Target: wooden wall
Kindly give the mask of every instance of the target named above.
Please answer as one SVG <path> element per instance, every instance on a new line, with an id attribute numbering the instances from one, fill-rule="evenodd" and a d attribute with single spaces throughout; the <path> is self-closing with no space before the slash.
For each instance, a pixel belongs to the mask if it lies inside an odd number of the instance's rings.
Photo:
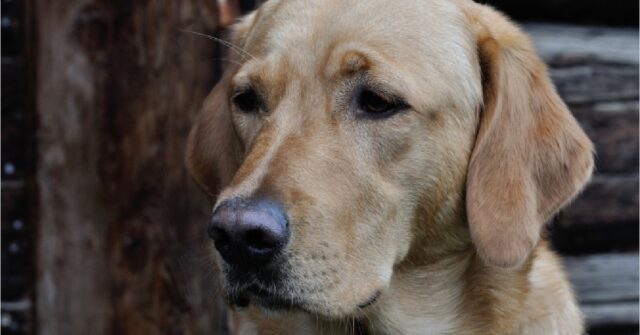
<path id="1" fill-rule="evenodd" d="M 638 30 L 634 28 L 612 28 L 539 24 L 528 24 L 524 27 L 531 35 L 539 53 L 549 66 L 551 76 L 560 94 L 594 143 L 596 152 L 596 165 L 593 179 L 580 196 L 557 216 L 549 230 L 549 234 L 555 248 L 562 253 L 574 286 L 593 335 L 638 334 L 638 222 L 639 218 L 638 197 L 638 154 L 639 150 L 638 125 L 639 120 L 638 101 Z"/>

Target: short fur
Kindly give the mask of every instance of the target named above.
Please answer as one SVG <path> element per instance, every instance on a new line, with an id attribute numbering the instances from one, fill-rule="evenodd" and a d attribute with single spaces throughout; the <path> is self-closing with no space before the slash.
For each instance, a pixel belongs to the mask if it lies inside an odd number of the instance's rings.
<path id="1" fill-rule="evenodd" d="M 252 306 L 246 311 L 232 313 L 231 326 L 235 334 L 349 334 L 363 331 L 370 334 L 583 334 L 583 320 L 559 260 L 540 237 L 543 224 L 580 191 L 592 173 L 592 145 L 557 94 L 531 43 L 518 27 L 491 8 L 463 0 L 386 1 L 326 0 L 321 1 L 271 0 L 234 26 L 232 41 L 240 50 L 232 51 L 230 66 L 212 93 L 190 135 L 186 161 L 195 180 L 217 204 L 229 198 L 267 195 L 281 201 L 289 216 L 291 239 L 285 250 L 287 280 L 272 290 L 301 304 L 300 310 L 275 315 Z M 403 97 L 411 107 L 385 120 L 358 119 L 349 98 L 356 86 L 365 84 L 382 87 Z M 253 85 L 265 100 L 265 112 L 249 114 L 238 111 L 230 99 L 233 90 L 244 85 Z M 382 293 L 372 306 L 359 307 L 378 292 Z M 225 280 L 227 290 L 235 289 Z"/>

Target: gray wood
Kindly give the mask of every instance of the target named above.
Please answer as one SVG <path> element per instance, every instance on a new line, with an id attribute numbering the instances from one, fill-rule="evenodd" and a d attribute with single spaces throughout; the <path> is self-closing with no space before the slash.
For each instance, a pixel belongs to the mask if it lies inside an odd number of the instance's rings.
<path id="1" fill-rule="evenodd" d="M 638 265 L 639 259 L 637 253 L 616 253 L 612 254 L 599 254 L 584 256 L 564 257 L 564 261 L 574 288 L 580 302 L 586 304 L 624 302 L 637 302 L 639 297 L 638 290 L 639 278 L 638 273 L 639 269 Z"/>
<path id="2" fill-rule="evenodd" d="M 571 64 L 563 63 L 548 62 L 550 68 L 549 73 L 559 93 L 570 107 L 578 107 L 587 106 L 599 102 L 621 102 L 638 100 L 638 64 L 617 64 L 605 63 L 593 60 L 582 60 Z"/>
<path id="3" fill-rule="evenodd" d="M 584 313 L 587 324 L 591 327 L 616 326 L 629 326 L 638 325 L 639 319 L 638 315 L 640 311 L 638 302 L 623 302 L 617 303 L 599 305 L 597 304 L 581 306 L 582 312 Z"/>
<path id="4" fill-rule="evenodd" d="M 626 253 L 600 254 L 583 256 L 563 257 L 571 281 L 588 324 L 591 327 L 626 325 L 638 325 L 639 303 L 638 305 L 639 261 L 638 253 Z"/>
<path id="5" fill-rule="evenodd" d="M 633 99 L 625 101 L 598 102 L 588 106 L 582 106 L 573 107 L 572 111 L 594 143 L 596 152 L 596 172 L 600 174 L 615 173 L 638 173 L 639 150 L 638 122 L 639 120 L 638 101 Z"/>
<path id="6" fill-rule="evenodd" d="M 546 60 L 551 62 L 570 61 L 589 59 L 594 59 L 601 62 L 608 62 L 638 65 L 638 51 L 639 45 L 637 28 L 612 28 L 570 25 L 546 24 L 532 24 L 524 24 L 525 30 L 530 34 L 540 55 Z"/>
<path id="7" fill-rule="evenodd" d="M 565 226 L 574 225 L 580 225 L 603 224 L 611 225 L 620 224 L 637 223 L 639 219 L 639 203 L 638 190 L 639 180 L 637 172 L 629 174 L 603 175 L 596 174 L 583 192 L 574 203 L 564 209 L 560 218 L 559 223 Z"/>

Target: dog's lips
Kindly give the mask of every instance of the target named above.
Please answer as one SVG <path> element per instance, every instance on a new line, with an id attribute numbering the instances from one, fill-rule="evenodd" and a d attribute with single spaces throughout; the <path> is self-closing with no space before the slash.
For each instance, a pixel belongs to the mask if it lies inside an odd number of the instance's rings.
<path id="1" fill-rule="evenodd" d="M 267 313 L 277 313 L 291 311 L 300 311 L 315 314 L 325 314 L 321 310 L 317 310 L 303 300 L 299 297 L 286 296 L 266 290 L 259 284 L 254 283 L 245 287 L 240 290 L 233 290 L 234 293 L 228 295 L 228 302 L 234 310 L 241 310 L 251 305 L 255 306 Z M 377 302 L 382 294 L 382 290 L 377 290 L 360 304 L 356 305 L 355 309 L 350 312 L 344 311 L 348 314 L 359 315 Z M 331 317 L 336 317 L 331 313 L 325 315 Z"/>
<path id="2" fill-rule="evenodd" d="M 293 297 L 286 297 L 263 288 L 263 286 L 258 283 L 254 283 L 241 289 L 235 289 L 227 293 L 227 299 L 232 308 L 239 310 L 244 308 L 251 304 L 256 305 L 266 310 L 272 311 L 276 311 L 280 310 L 284 311 L 297 309 L 298 310 L 304 310 L 302 301 L 300 299 Z"/>
<path id="3" fill-rule="evenodd" d="M 379 298 L 382 294 L 382 291 L 378 290 L 377 290 L 365 301 L 357 305 L 359 309 L 364 309 L 374 304 Z"/>
<path id="4" fill-rule="evenodd" d="M 359 315 L 367 310 L 378 301 L 383 291 L 381 287 L 376 285 L 376 289 L 367 290 L 368 295 L 361 295 L 359 301 L 316 301 L 311 297 L 292 294 L 297 291 L 287 279 L 287 275 L 272 269 L 271 272 L 250 273 L 229 267 L 225 267 L 225 288 L 227 301 L 232 309 L 241 310 L 251 305 L 259 308 L 265 312 L 274 313 L 293 311 L 301 311 L 314 314 L 323 315 L 330 318 L 345 315 Z M 334 306 L 327 311 L 328 306 Z"/>

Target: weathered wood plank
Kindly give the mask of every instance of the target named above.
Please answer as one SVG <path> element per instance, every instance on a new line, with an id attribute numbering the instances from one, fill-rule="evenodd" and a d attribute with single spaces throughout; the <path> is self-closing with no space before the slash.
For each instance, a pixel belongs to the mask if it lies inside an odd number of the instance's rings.
<path id="1" fill-rule="evenodd" d="M 561 225 L 555 222 L 549 227 L 551 231 L 550 235 L 554 248 L 561 253 L 568 255 L 573 255 L 589 253 L 599 253 L 629 251 L 637 250 L 639 241 L 639 228 L 637 222 L 609 222 L 594 224 L 583 225 L 578 222 L 566 221 Z"/>
<path id="2" fill-rule="evenodd" d="M 573 65 L 576 61 L 593 60 L 604 63 L 617 63 L 635 65 L 639 64 L 638 53 L 639 42 L 638 37 L 638 30 L 634 28 L 611 28 L 587 26 L 530 23 L 524 25 L 525 30 L 531 35 L 539 54 L 548 62 L 555 65 L 559 65 L 567 62 Z"/>
<path id="3" fill-rule="evenodd" d="M 549 62 L 550 68 L 549 73 L 559 93 L 563 99 L 570 107 L 587 106 L 599 102 L 615 102 L 638 101 L 638 64 L 615 64 L 603 63 L 591 60 L 574 60 L 574 64 L 560 64 Z"/>
<path id="4" fill-rule="evenodd" d="M 639 321 L 639 306 L 638 302 L 621 302 L 619 303 L 586 305 L 580 306 L 583 312 L 586 320 L 589 327 L 594 327 L 632 325 L 637 325 Z"/>
<path id="5" fill-rule="evenodd" d="M 622 302 L 637 302 L 639 297 L 638 285 L 639 281 L 638 270 L 639 259 L 637 253 L 615 253 L 611 254 L 599 254 L 583 256 L 564 257 L 564 261 L 575 290 L 580 302 L 586 304 Z"/>
<path id="6" fill-rule="evenodd" d="M 638 281 L 639 260 L 638 252 L 630 253 L 597 254 L 584 256 L 564 257 L 564 262 L 587 322 L 590 327 L 629 325 L 638 325 Z"/>
<path id="7" fill-rule="evenodd" d="M 572 111 L 595 145 L 596 173 L 637 173 L 639 157 L 639 144 L 638 127 L 639 117 L 637 100 L 629 101 L 603 102 L 581 107 L 573 107 Z"/>
<path id="8" fill-rule="evenodd" d="M 638 246 L 639 217 L 638 198 L 638 173 L 629 174 L 597 174 L 581 195 L 558 215 L 550 227 L 552 240 L 555 248 L 564 253 L 606 252 L 615 251 L 637 250 Z"/>
<path id="9" fill-rule="evenodd" d="M 184 147 L 190 125 L 212 85 L 213 42 L 180 32 L 183 28 L 210 34 L 215 28 L 215 3 L 197 0 L 169 1 L 125 1 L 99 2 L 71 0 L 33 1 L 31 14 L 36 33 L 37 67 L 38 160 L 39 218 L 37 233 L 37 333 L 46 334 L 214 334 L 220 329 L 220 300 L 213 290 L 214 283 L 206 252 L 198 251 L 205 238 L 204 229 L 208 208 L 205 198 L 195 188 L 183 166 Z M 185 250 L 197 266 L 183 266 L 177 257 Z"/>
<path id="10" fill-rule="evenodd" d="M 564 210 L 559 220 L 560 224 L 567 225 L 578 224 L 582 225 L 599 224 L 611 224 L 632 222 L 636 224 L 639 219 L 638 174 L 616 175 L 595 175 L 590 183 L 576 201 Z"/>

